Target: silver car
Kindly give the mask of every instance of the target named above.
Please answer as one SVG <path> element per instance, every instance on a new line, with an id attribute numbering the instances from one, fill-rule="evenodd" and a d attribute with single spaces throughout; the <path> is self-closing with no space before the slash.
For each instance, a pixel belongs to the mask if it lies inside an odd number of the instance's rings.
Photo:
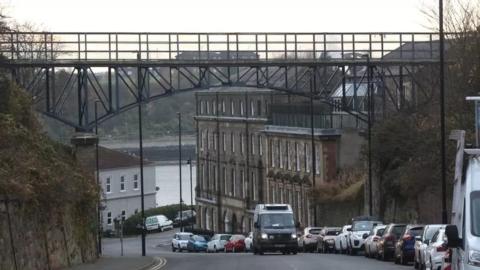
<path id="1" fill-rule="evenodd" d="M 214 252 L 223 251 L 225 243 L 230 239 L 231 235 L 232 234 L 215 234 L 207 244 L 207 252 Z"/>
<path id="2" fill-rule="evenodd" d="M 425 265 L 425 253 L 426 249 L 430 243 L 435 233 L 440 229 L 445 227 L 445 225 L 436 224 L 434 225 L 426 225 L 424 229 L 424 231 L 422 235 L 416 237 L 415 249 L 414 260 L 414 265 L 415 269 L 424 269 Z"/>
<path id="3" fill-rule="evenodd" d="M 377 242 L 380 240 L 383 233 L 386 227 L 386 225 L 377 225 L 370 231 L 369 235 L 365 240 L 365 245 L 364 243 L 365 249 L 365 255 L 366 257 L 375 258 L 377 257 Z"/>
<path id="4" fill-rule="evenodd" d="M 184 250 L 187 250 L 187 245 L 189 240 L 193 235 L 192 233 L 182 232 L 178 232 L 180 233 L 175 233 L 174 237 L 173 237 L 171 245 L 172 249 L 172 252 L 178 251 L 181 252 Z"/>

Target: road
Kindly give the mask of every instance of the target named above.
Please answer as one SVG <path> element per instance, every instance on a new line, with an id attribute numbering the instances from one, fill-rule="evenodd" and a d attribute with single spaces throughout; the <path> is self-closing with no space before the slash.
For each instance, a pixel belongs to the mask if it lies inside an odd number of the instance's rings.
<path id="1" fill-rule="evenodd" d="M 249 253 L 223 254 L 225 253 L 205 253 L 171 252 L 170 243 L 174 231 L 162 232 L 164 233 L 149 234 L 146 241 L 147 255 L 152 256 L 160 256 L 167 259 L 167 266 L 163 269 L 170 270 L 222 270 L 243 269 L 254 270 L 258 269 L 265 270 L 269 269 L 282 270 L 307 270 L 311 269 L 320 270 L 324 269 L 343 270 L 391 270 L 412 269 L 412 266 L 404 266 L 396 265 L 392 262 L 383 262 L 366 258 L 362 256 L 353 256 L 333 254 L 300 253 L 296 255 L 267 254 L 262 256 Z M 124 238 L 124 255 L 141 255 L 141 242 L 139 237 Z M 104 239 L 103 244 L 104 255 L 111 256 L 120 256 L 120 239 Z"/>

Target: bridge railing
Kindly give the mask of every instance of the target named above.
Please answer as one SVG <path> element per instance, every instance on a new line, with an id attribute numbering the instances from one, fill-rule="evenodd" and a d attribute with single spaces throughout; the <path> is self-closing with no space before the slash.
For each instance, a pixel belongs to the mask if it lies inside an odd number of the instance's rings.
<path id="1" fill-rule="evenodd" d="M 260 60 L 264 61 L 285 60 L 312 61 L 349 60 L 367 55 L 373 60 L 379 59 L 398 60 L 418 60 L 435 59 L 439 56 L 438 33 L 291 33 L 129 33 L 125 32 L 117 33 L 86 32 L 82 33 L 64 32 L 2 32 L 0 36 L 0 54 L 12 61 L 29 61 L 36 62 L 71 61 L 75 62 L 96 61 L 135 61 L 139 58 L 143 61 L 213 61 L 237 61 Z"/>

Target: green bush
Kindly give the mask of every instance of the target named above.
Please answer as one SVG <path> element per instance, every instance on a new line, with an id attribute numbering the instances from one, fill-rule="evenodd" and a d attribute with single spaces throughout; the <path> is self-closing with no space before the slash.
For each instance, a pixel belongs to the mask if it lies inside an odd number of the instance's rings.
<path id="1" fill-rule="evenodd" d="M 150 216 L 157 215 L 165 215 L 169 219 L 173 221 L 179 210 L 180 212 L 180 204 L 175 204 L 173 205 L 168 205 L 150 209 L 145 210 L 145 218 Z M 131 216 L 127 219 L 125 221 L 123 229 L 125 235 L 131 235 L 140 234 L 141 230 L 138 228 L 138 224 L 142 224 L 141 217 L 141 212 Z M 182 205 L 182 210 L 186 210 L 190 208 L 185 205 Z"/>

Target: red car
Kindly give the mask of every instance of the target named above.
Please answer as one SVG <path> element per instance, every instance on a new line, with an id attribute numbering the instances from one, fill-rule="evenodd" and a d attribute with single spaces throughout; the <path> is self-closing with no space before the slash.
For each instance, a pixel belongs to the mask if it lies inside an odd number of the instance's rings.
<path id="1" fill-rule="evenodd" d="M 241 252 L 245 251 L 245 244 L 244 239 L 245 241 L 245 236 L 237 234 L 236 235 L 232 235 L 230 239 L 228 241 L 224 246 L 224 251 L 227 252 L 233 252 L 233 253 L 237 252 Z"/>

